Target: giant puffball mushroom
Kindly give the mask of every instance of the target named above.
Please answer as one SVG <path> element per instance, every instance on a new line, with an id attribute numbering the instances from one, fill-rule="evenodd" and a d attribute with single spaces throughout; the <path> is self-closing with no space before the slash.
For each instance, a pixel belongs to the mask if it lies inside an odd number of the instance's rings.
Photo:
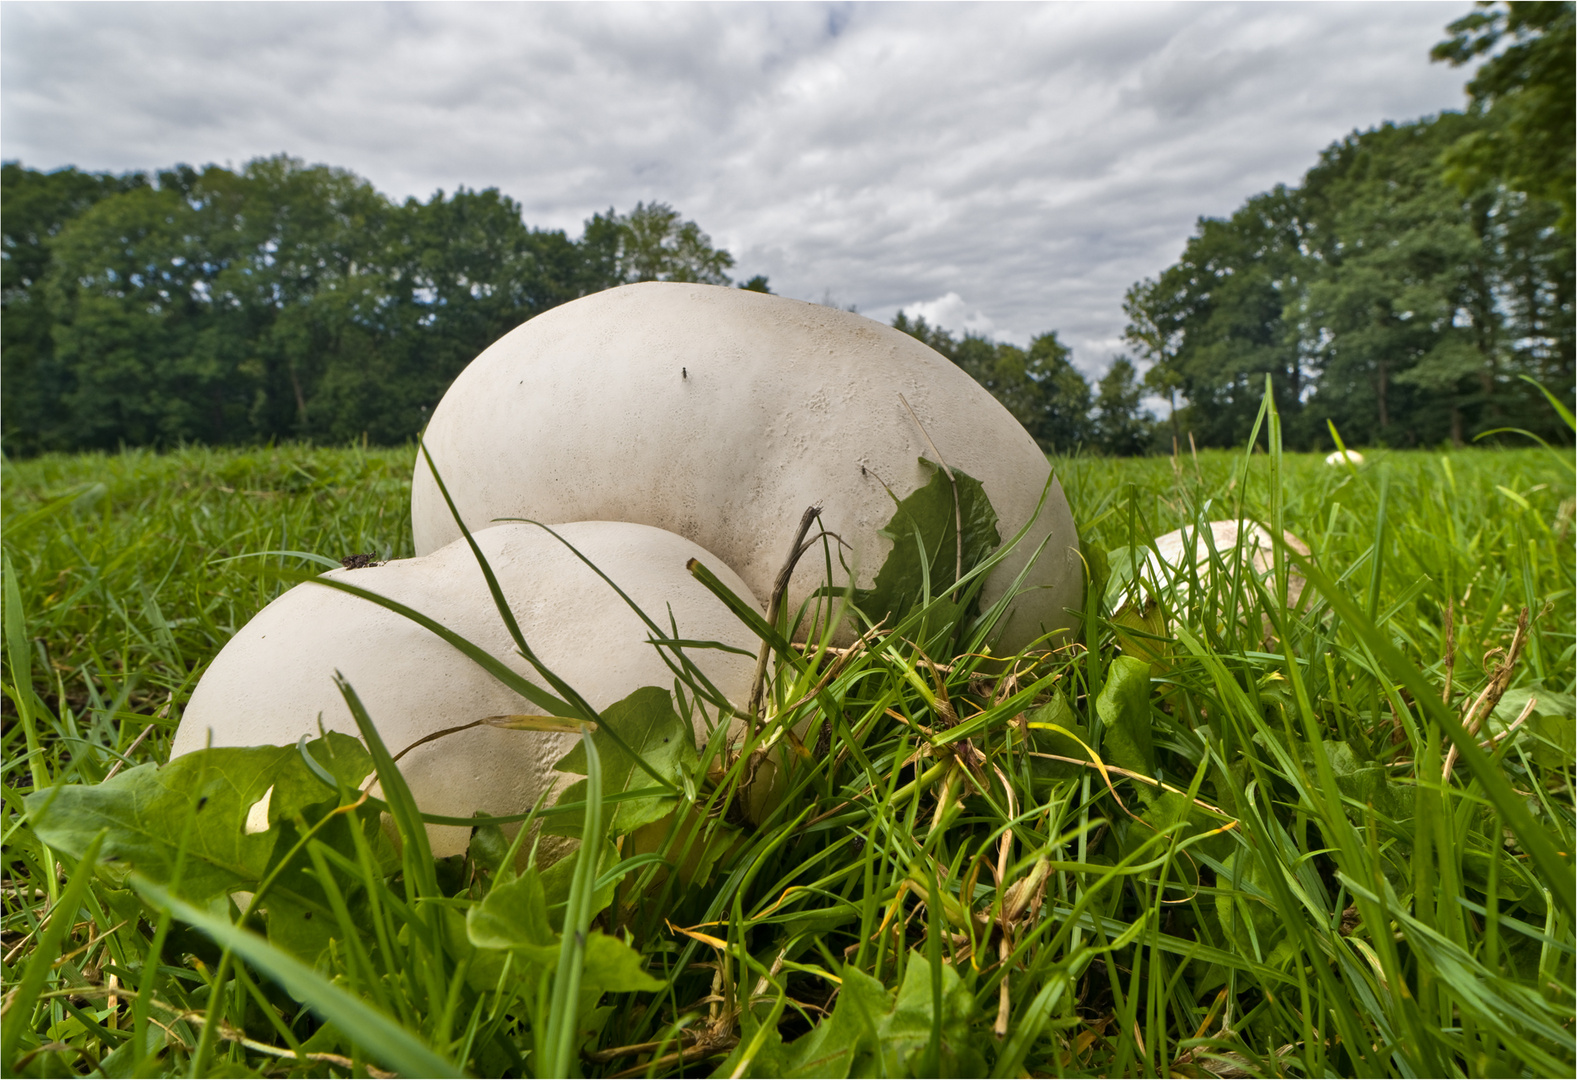
<path id="1" fill-rule="evenodd" d="M 1364 462 L 1364 456 L 1356 450 L 1336 450 L 1327 455 L 1324 460 L 1328 466 L 1337 466 L 1344 465 L 1361 466 Z"/>
<path id="2" fill-rule="evenodd" d="M 287 745 L 325 728 L 356 735 L 358 728 L 333 678 L 337 669 L 352 685 L 391 753 L 398 754 L 427 735 L 496 715 L 542 713 L 458 650 L 413 621 L 365 599 L 309 582 L 287 591 L 258 613 L 218 654 L 195 689 L 174 740 L 173 755 L 214 746 Z M 644 686 L 673 687 L 675 676 L 648 639 L 652 631 L 615 591 L 561 542 L 535 525 L 501 525 L 473 534 L 499 583 L 526 641 L 542 662 L 599 711 Z M 745 625 L 687 571 L 686 561 L 696 557 L 747 602 L 756 603 L 743 582 L 709 553 L 680 536 L 636 523 L 584 521 L 555 528 L 668 633 L 670 613 L 682 639 L 719 642 L 753 655 L 757 642 Z M 569 780 L 552 768 L 579 736 L 483 727 L 438 738 L 411 751 L 398 763 L 420 810 L 460 817 L 522 813 Z M 422 557 L 327 574 L 409 606 L 488 651 L 540 687 L 547 683 L 518 652 L 495 606 L 473 552 L 462 538 Z M 731 703 L 742 708 L 749 697 L 753 658 L 715 649 L 691 648 L 685 653 Z M 469 828 L 428 826 L 433 853 L 442 858 L 467 849 Z"/>
<path id="3" fill-rule="evenodd" d="M 1188 580 L 1187 564 L 1191 556 L 1202 581 L 1210 571 L 1212 566 L 1212 547 L 1222 563 L 1229 563 L 1239 549 L 1240 525 L 1247 526 L 1242 532 L 1242 551 L 1256 575 L 1263 579 L 1274 572 L 1274 545 L 1271 533 L 1257 523 L 1221 520 L 1209 522 L 1210 536 L 1208 541 L 1192 528 L 1181 528 L 1155 539 L 1155 549 L 1147 557 L 1141 573 L 1158 590 L 1173 580 L 1181 584 Z M 1302 576 L 1289 570 L 1287 600 L 1290 608 L 1298 607 L 1306 581 Z M 1303 541 L 1289 532 L 1283 533 L 1286 546 L 1302 556 L 1308 557 L 1311 551 Z"/>
<path id="4" fill-rule="evenodd" d="M 821 505 L 819 527 L 839 536 L 859 587 L 869 587 L 893 543 L 877 534 L 893 516 L 895 502 L 926 484 L 933 473 L 918 460 L 936 458 L 980 481 L 996 513 L 1004 542 L 1034 519 L 1025 538 L 983 583 L 982 607 L 1000 599 L 1046 542 L 996 640 L 998 650 L 1015 651 L 1047 632 L 1069 629 L 1081 604 L 1082 570 L 1076 530 L 1061 488 L 1053 480 L 1038 519 L 1035 513 L 1051 474 L 1046 455 L 1008 411 L 961 369 L 908 334 L 849 312 L 772 295 L 706 285 L 652 282 L 610 289 L 552 309 L 497 340 L 459 375 L 433 413 L 424 442 L 463 519 L 473 530 L 503 517 L 553 522 L 596 519 L 633 521 L 678 533 L 713 551 L 762 599 L 768 598 L 803 511 Z M 458 530 L 425 462 L 419 455 L 412 491 L 413 536 L 419 554 L 452 541 Z M 791 614 L 824 583 L 826 562 L 818 550 L 800 562 L 783 600 Z M 845 584 L 834 541 L 833 583 Z"/>

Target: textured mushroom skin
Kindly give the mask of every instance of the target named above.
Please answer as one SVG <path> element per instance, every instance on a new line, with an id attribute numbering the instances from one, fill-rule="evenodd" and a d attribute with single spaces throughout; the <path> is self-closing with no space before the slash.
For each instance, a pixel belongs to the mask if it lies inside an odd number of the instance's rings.
<path id="1" fill-rule="evenodd" d="M 333 680 L 336 669 L 352 684 L 392 754 L 434 732 L 498 714 L 541 713 L 457 650 L 418 624 L 364 599 L 306 582 L 281 595 L 253 618 L 219 653 L 196 687 L 173 742 L 173 756 L 214 746 L 287 745 L 323 727 L 355 735 L 358 729 Z M 650 631 L 610 587 L 560 542 L 535 525 L 502 525 L 474 533 L 530 646 L 544 663 L 600 710 L 645 685 L 673 686 L 673 674 L 647 640 Z M 667 627 L 670 608 L 683 638 L 720 642 L 752 652 L 758 644 L 746 627 L 686 571 L 686 560 L 697 557 L 748 602 L 756 603 L 743 583 L 714 556 L 679 536 L 635 523 L 586 521 L 554 528 L 616 582 L 658 625 Z M 544 791 L 566 782 L 552 767 L 578 736 L 480 728 L 437 739 L 408 753 L 399 764 L 421 810 L 455 816 L 514 814 L 528 810 Z M 404 603 L 477 644 L 538 685 L 545 681 L 515 650 L 472 552 L 462 538 L 424 557 L 326 574 Z M 732 703 L 747 701 L 754 659 L 713 649 L 686 652 Z M 465 851 L 470 829 L 429 825 L 434 854 L 443 857 Z"/>
<path id="2" fill-rule="evenodd" d="M 469 528 L 500 518 L 635 521 L 681 534 L 715 553 L 761 598 L 767 598 L 804 509 L 822 505 L 821 527 L 841 536 L 859 587 L 869 587 L 892 545 L 877 533 L 894 514 L 891 492 L 901 499 L 931 480 L 918 458 L 935 456 L 898 396 L 906 398 L 948 464 L 982 481 L 1006 541 L 1034 517 L 1051 472 L 1044 453 L 1007 410 L 954 364 L 907 334 L 860 316 L 810 303 L 735 289 L 676 283 L 640 283 L 595 294 L 543 313 L 496 342 L 461 373 L 434 412 L 425 443 Z M 1043 508 L 1022 543 L 986 581 L 981 603 L 995 603 L 1049 537 L 999 638 L 999 649 L 1016 650 L 1046 631 L 1070 627 L 1083 589 L 1077 535 L 1062 489 L 1053 480 Z M 411 499 L 417 553 L 432 550 L 459 535 L 425 462 L 418 458 Z M 824 582 L 825 562 L 818 550 L 800 563 L 785 600 L 792 612 Z"/>

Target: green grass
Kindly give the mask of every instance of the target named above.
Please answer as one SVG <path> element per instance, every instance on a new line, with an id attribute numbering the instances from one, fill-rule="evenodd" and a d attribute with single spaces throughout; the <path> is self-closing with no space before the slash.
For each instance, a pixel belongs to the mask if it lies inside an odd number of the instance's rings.
<path id="1" fill-rule="evenodd" d="M 1573 1071 L 1573 476 L 1569 462 L 1539 449 L 1377 453 L 1362 471 L 1327 468 L 1317 456 L 1213 453 L 1179 459 L 1055 461 L 1097 576 L 1097 614 L 1074 645 L 1004 667 L 963 647 L 944 597 L 885 640 L 846 657 L 776 653 L 766 732 L 783 786 L 754 825 L 731 809 L 750 764 L 715 740 L 674 784 L 697 809 L 653 825 L 658 857 L 707 869 L 679 874 L 631 848 L 514 877 L 497 829 L 481 828 L 467 860 L 424 862 L 415 815 L 372 738 L 367 745 L 408 843 L 396 853 L 349 789 L 303 805 L 250 908 L 311 895 L 337 931 L 314 967 L 263 940 L 238 908 L 183 899 L 182 882 L 89 873 L 35 834 L 21 800 L 29 791 L 99 783 L 118 762 L 161 762 L 194 679 L 230 634 L 312 562 L 282 553 L 409 555 L 408 488 L 413 452 L 288 449 L 53 458 L 5 463 L 4 987 L 3 1060 L 6 1075 L 365 1075 L 376 1069 L 504 1074 L 643 1074 L 1342 1075 L 1554 1075 Z M 1120 611 L 1129 548 L 1184 524 L 1242 514 L 1292 530 L 1315 552 L 1305 605 L 1289 612 L 1277 584 L 1230 572 L 1158 597 L 1163 623 Z M 1475 739 L 1458 724 L 1509 647 L 1523 608 L 1531 620 L 1498 710 Z M 1481 750 L 1531 696 L 1540 702 L 1519 730 Z M 596 836 L 605 806 L 594 796 L 572 812 Z M 170 845 L 196 861 L 199 843 L 172 818 Z M 1440 781 L 1454 728 L 1463 747 L 1449 783 Z"/>

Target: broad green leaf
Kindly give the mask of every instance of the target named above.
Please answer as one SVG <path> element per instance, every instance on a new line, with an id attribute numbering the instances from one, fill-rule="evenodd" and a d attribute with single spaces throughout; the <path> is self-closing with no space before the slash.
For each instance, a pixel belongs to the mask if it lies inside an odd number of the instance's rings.
<path id="1" fill-rule="evenodd" d="M 1217 918 L 1223 932 L 1243 956 L 1269 957 L 1287 930 L 1269 897 L 1270 893 L 1263 880 L 1266 872 L 1252 850 L 1239 846 L 1224 863 L 1225 873 L 1218 874 L 1215 901 Z"/>
<path id="2" fill-rule="evenodd" d="M 975 999 L 950 964 L 941 964 L 941 1016 L 936 1015 L 933 991 L 933 970 L 921 953 L 913 952 L 908 959 L 904 980 L 891 1013 L 880 1022 L 877 1033 L 885 1064 L 885 1075 L 923 1075 L 922 1068 L 934 1028 L 939 1027 L 941 1055 L 938 1064 L 941 1075 L 964 1077 L 985 1076 L 985 1063 L 975 1045 L 969 1023 L 975 1011 Z"/>
<path id="3" fill-rule="evenodd" d="M 549 919 L 555 930 L 561 928 L 565 908 L 570 896 L 573 876 L 581 853 L 578 849 L 539 872 L 544 891 Z M 606 836 L 602 843 L 597 865 L 597 885 L 591 893 L 591 913 L 593 917 L 606 909 L 613 899 L 615 888 L 622 875 L 607 877 L 610 870 L 620 861 L 618 848 Z"/>
<path id="4" fill-rule="evenodd" d="M 77 855 L 99 827 L 107 831 L 99 865 L 118 879 L 133 871 L 200 904 L 236 890 L 251 890 L 276 870 L 276 861 L 290 851 L 302 829 L 311 827 L 338 804 L 338 796 L 302 757 L 305 752 L 323 770 L 353 791 L 370 771 L 371 761 L 362 745 L 351 736 L 333 732 L 302 747 L 211 748 L 185 755 L 164 766 L 139 765 L 102 784 L 64 786 L 29 795 L 27 808 L 42 836 L 60 850 Z M 268 895 L 261 900 L 270 942 L 295 956 L 313 961 L 338 929 L 321 887 L 302 861 L 277 874 Z M 355 850 L 348 829 L 361 827 L 375 851 L 387 859 L 392 854 L 373 811 L 356 818 L 341 815 L 317 831 L 316 838 L 349 855 Z M 172 879 L 184 843 L 185 854 L 178 885 Z M 355 894 L 357 882 L 341 881 L 342 893 Z"/>
<path id="5" fill-rule="evenodd" d="M 292 767 L 281 769 L 274 780 L 269 806 L 269 823 L 288 821 L 314 805 L 337 800 L 337 793 L 310 768 L 314 763 L 349 790 L 359 789 L 373 774 L 373 761 L 365 746 L 353 736 L 339 732 L 329 732 L 322 738 L 307 742 L 299 749 L 291 747 L 293 753 L 310 755 L 311 762 L 303 761 L 304 769 Z"/>
<path id="6" fill-rule="evenodd" d="M 478 826 L 474 829 L 468 849 L 468 855 L 477 867 L 496 874 L 501 870 L 510 850 L 511 842 L 498 824 L 489 823 Z"/>
<path id="7" fill-rule="evenodd" d="M 928 579 L 931 597 L 941 596 L 953 587 L 958 560 L 957 535 L 953 486 L 940 468 L 923 457 L 921 463 L 934 470 L 928 483 L 897 502 L 893 516 L 879 534 L 894 542 L 870 589 L 854 589 L 853 601 L 873 623 L 885 617 L 903 618 L 923 599 L 924 584 Z M 954 468 L 963 525 L 963 572 L 967 574 L 995 550 L 1001 541 L 997 526 L 997 516 L 979 481 Z"/>
<path id="8" fill-rule="evenodd" d="M 1087 728 L 1079 722 L 1064 693 L 1058 688 L 1046 703 L 1029 713 L 1026 718 L 1030 725 L 1030 748 L 1040 753 L 1052 754 L 1080 761 L 1089 761 L 1089 754 L 1084 748 L 1092 743 Z M 1034 776 L 1044 779 L 1063 779 L 1079 775 L 1085 770 L 1079 765 L 1040 758 L 1030 758 Z"/>
<path id="9" fill-rule="evenodd" d="M 561 934 L 553 928 L 548 915 L 548 901 L 542 878 L 533 867 L 511 881 L 494 887 L 481 903 L 468 910 L 465 920 L 465 933 L 471 945 L 480 950 L 511 950 L 519 960 L 546 970 L 557 964 L 562 940 Z M 664 984 L 647 973 L 640 954 L 624 943 L 597 930 L 587 934 L 582 987 L 617 992 L 660 989 Z"/>
<path id="10" fill-rule="evenodd" d="M 1170 645 L 1164 639 L 1167 633 L 1165 617 L 1159 602 L 1152 599 L 1138 598 L 1125 604 L 1111 616 L 1115 637 L 1124 655 L 1143 660 L 1150 664 L 1152 674 L 1159 674 L 1169 666 Z"/>
<path id="11" fill-rule="evenodd" d="M 841 987 L 833 1013 L 807 1034 L 787 1045 L 776 1045 L 770 1035 L 750 1063 L 749 1076 L 816 1077 L 832 1078 L 924 1075 L 921 1071 L 934 1027 L 940 1027 L 941 1045 L 940 1074 L 946 1076 L 985 1076 L 985 1061 L 975 1048 L 970 1023 L 976 1011 L 973 995 L 950 965 L 942 964 L 942 1015 L 935 1015 L 932 980 L 933 971 L 925 957 L 916 951 L 908 957 L 904 980 L 896 995 L 870 976 L 850 966 L 843 969 Z M 742 1059 L 745 1040 L 713 1075 L 730 1076 Z"/>
<path id="12" fill-rule="evenodd" d="M 540 875 L 535 868 L 530 868 L 513 880 L 495 885 L 485 898 L 465 914 L 466 934 L 472 945 L 481 949 L 516 950 L 538 964 L 550 965 L 556 962 L 559 946 L 559 935 L 549 923 L 546 897 Z"/>
<path id="13" fill-rule="evenodd" d="M 1523 738 L 1523 731 L 1531 734 L 1533 738 L 1524 740 L 1534 761 L 1548 768 L 1568 767 L 1577 753 L 1577 712 L 1572 695 L 1536 687 L 1522 687 L 1506 691 L 1486 724 L 1489 734 L 1499 735 L 1515 723 L 1532 698 L 1536 700 L 1532 711 L 1521 730 L 1510 737 L 1515 741 Z"/>
<path id="14" fill-rule="evenodd" d="M 877 1026 L 892 1006 L 892 996 L 879 981 L 850 966 L 843 969 L 838 999 L 831 1015 L 810 1032 L 786 1046 L 780 1060 L 784 1077 L 823 1077 L 838 1078 L 877 1075 L 880 1065 L 880 1049 Z M 753 1071 L 752 1075 L 772 1075 L 771 1072 Z"/>
<path id="15" fill-rule="evenodd" d="M 348 792 L 358 790 L 372 775 L 372 759 L 361 742 L 344 733 L 330 732 L 325 739 L 299 745 L 296 754 L 309 770 L 284 769 L 267 797 L 269 823 L 280 835 L 268 868 L 272 882 L 266 896 L 260 897 L 270 943 L 314 965 L 332 939 L 341 937 L 344 931 L 308 858 L 293 850 L 305 832 L 311 831 L 313 843 L 324 845 L 352 859 L 358 846 L 350 830 L 358 828 L 381 873 L 396 873 L 402 861 L 382 823 L 383 816 L 375 803 L 350 814 L 335 813 L 340 797 L 317 773 L 320 769 Z M 354 916 L 367 906 L 366 883 L 361 876 L 331 869 L 340 892 Z M 290 866 L 278 867 L 277 861 L 290 857 Z"/>
<path id="16" fill-rule="evenodd" d="M 185 845 L 185 859 L 179 883 L 179 895 L 198 901 L 256 884 L 265 872 L 279 834 L 273 829 L 250 833 L 246 829 L 249 812 L 293 763 L 305 770 L 294 747 L 215 748 L 186 755 L 162 767 L 151 764 L 134 767 L 101 784 L 60 786 L 26 796 L 25 807 L 41 840 L 67 853 L 79 857 L 95 834 L 107 829 L 100 859 L 113 871 L 135 870 L 160 885 L 170 884 L 181 844 Z"/>
<path id="17" fill-rule="evenodd" d="M 591 734 L 601 758 L 604 795 L 610 796 L 650 784 L 650 778 L 620 741 L 661 778 L 680 787 L 683 777 L 695 768 L 699 758 L 692 729 L 676 712 L 670 691 L 659 686 L 642 687 L 602 711 L 598 729 Z M 662 818 L 679 806 L 678 796 L 657 797 L 613 802 L 608 835 L 622 835 Z M 560 771 L 585 775 L 586 751 L 579 742 L 555 764 Z M 549 834 L 579 836 L 580 826 L 577 815 L 563 815 L 545 827 Z M 560 805 L 586 799 L 586 781 L 576 781 L 559 796 Z"/>
<path id="18" fill-rule="evenodd" d="M 694 805 L 682 807 L 673 814 L 643 827 L 631 834 L 628 850 L 634 854 L 653 853 L 676 865 L 680 882 L 690 885 L 707 881 L 714 864 L 740 841 L 740 831 L 716 819 L 709 818 Z"/>
<path id="19" fill-rule="evenodd" d="M 78 857 L 98 828 L 109 828 L 101 859 L 113 869 L 136 870 L 155 882 L 167 884 L 188 817 L 192 820 L 179 894 L 200 900 L 257 882 L 265 871 L 278 834 L 272 828 L 315 804 L 337 801 L 337 795 L 308 767 L 296 746 L 284 747 L 212 748 L 185 755 L 163 766 L 150 764 L 134 767 L 99 785 L 65 785 L 29 794 L 24 803 L 35 830 L 49 844 Z M 370 772 L 370 759 L 357 740 L 338 732 L 306 745 L 317 764 L 352 788 Z"/>
<path id="20" fill-rule="evenodd" d="M 587 938 L 583 987 L 594 987 L 606 992 L 652 991 L 661 989 L 666 984 L 647 972 L 641 955 L 625 942 L 600 931 L 591 931 Z"/>
<path id="21" fill-rule="evenodd" d="M 1096 708 L 1103 725 L 1100 748 L 1105 762 L 1148 776 L 1154 776 L 1154 757 L 1150 700 L 1150 665 L 1147 660 L 1121 655 L 1114 659 L 1108 668 L 1106 682 L 1097 698 Z"/>

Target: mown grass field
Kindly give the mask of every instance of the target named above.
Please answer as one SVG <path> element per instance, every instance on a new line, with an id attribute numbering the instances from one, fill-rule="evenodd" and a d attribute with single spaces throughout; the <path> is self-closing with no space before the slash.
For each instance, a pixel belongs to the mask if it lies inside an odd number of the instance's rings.
<path id="1" fill-rule="evenodd" d="M 718 740 L 646 802 L 678 813 L 651 855 L 624 847 L 572 872 L 511 872 L 497 827 L 479 827 L 471 857 L 434 866 L 408 831 L 402 853 L 375 849 L 378 809 L 327 787 L 280 831 L 260 891 L 320 897 L 330 945 L 268 944 L 264 902 L 245 919 L 224 893 L 191 891 L 204 848 L 181 813 L 129 811 L 178 869 L 84 870 L 94 830 L 38 821 L 40 793 L 159 763 L 202 668 L 249 617 L 314 564 L 294 554 L 409 556 L 408 490 L 414 451 L 290 448 L 8 460 L 4 465 L 3 1024 L 0 1067 L 7 1075 L 836 1075 L 1570 1075 L 1574 1068 L 1573 833 L 1574 551 L 1572 458 L 1537 449 L 1376 453 L 1362 470 L 1328 467 L 1316 456 L 1210 452 L 1176 459 L 1056 461 L 1094 572 L 1081 640 L 1004 668 L 973 650 L 945 597 L 865 650 L 777 655 L 766 729 L 828 730 L 820 753 L 773 745 L 787 781 L 772 811 L 753 825 L 728 809 L 743 768 Z M 1157 592 L 1132 581 L 1136 550 L 1176 526 L 1242 515 L 1293 531 L 1314 551 L 1304 603 L 1288 608 L 1283 560 L 1268 582 L 1234 570 L 1232 560 Z M 576 942 L 601 932 L 639 956 L 640 976 L 601 969 Z M 551 923 L 531 942 L 505 926 L 522 911 Z M 595 797 L 573 812 L 596 831 L 603 807 Z M 669 872 L 702 848 L 701 874 Z M 386 780 L 391 814 L 410 814 Z"/>

